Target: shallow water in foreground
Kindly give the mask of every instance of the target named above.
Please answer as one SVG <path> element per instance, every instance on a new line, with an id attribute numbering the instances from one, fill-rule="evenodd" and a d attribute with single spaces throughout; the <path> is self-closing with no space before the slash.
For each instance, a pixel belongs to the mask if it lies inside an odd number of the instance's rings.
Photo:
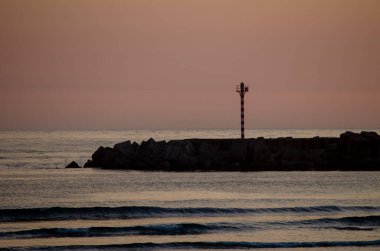
<path id="1" fill-rule="evenodd" d="M 380 174 L 376 172 L 271 172 L 249 173 L 174 173 L 156 172 L 152 173 L 87 169 L 56 169 L 2 168 L 0 172 L 0 248 L 29 250 L 51 249 L 62 250 L 122 250 L 130 248 L 153 249 L 240 249 L 244 248 L 289 250 L 380 250 Z"/>

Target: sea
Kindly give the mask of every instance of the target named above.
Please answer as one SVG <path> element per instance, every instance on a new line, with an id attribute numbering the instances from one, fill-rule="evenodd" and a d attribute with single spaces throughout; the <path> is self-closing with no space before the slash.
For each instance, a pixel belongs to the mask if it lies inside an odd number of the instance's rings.
<path id="1" fill-rule="evenodd" d="M 0 250 L 239 250 L 243 249 L 266 250 L 308 250 L 312 251 L 329 250 L 380 250 L 380 172 L 182 172 L 146 172 L 93 169 L 65 169 L 66 164 L 74 160 L 82 166 L 99 146 L 110 146 L 126 140 L 141 142 L 148 139 L 163 140 L 194 138 L 239 138 L 239 130 L 123 130 L 94 131 L 0 131 Z M 314 129 L 272 130 L 246 130 L 246 136 L 271 138 L 284 137 L 337 137 L 347 129 L 321 130 Z M 380 129 L 366 129 L 378 133 Z M 358 133 L 363 129 L 350 130 Z"/>

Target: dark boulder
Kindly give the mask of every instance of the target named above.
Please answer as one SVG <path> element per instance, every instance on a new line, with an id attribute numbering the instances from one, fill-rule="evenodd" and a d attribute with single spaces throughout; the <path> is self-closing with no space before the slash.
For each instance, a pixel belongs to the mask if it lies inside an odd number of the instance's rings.
<path id="1" fill-rule="evenodd" d="M 96 167 L 93 162 L 92 160 L 87 160 L 87 161 L 84 165 L 83 167 L 86 168 Z"/>
<path id="2" fill-rule="evenodd" d="M 232 157 L 237 159 L 238 160 L 242 160 L 246 159 L 248 151 L 248 143 L 249 142 L 240 140 L 236 140 L 232 142 L 231 147 L 231 153 Z"/>
<path id="3" fill-rule="evenodd" d="M 109 147 L 99 147 L 92 156 L 92 164 L 94 167 L 111 168 L 127 168 L 130 163 L 130 161 L 119 151 Z"/>
<path id="4" fill-rule="evenodd" d="M 119 151 L 126 157 L 131 156 L 131 155 L 134 151 L 133 147 L 131 143 L 131 141 L 127 140 L 129 141 L 122 142 L 114 145 L 114 149 Z"/>
<path id="5" fill-rule="evenodd" d="M 64 168 L 83 168 L 81 167 L 74 161 L 73 161 Z"/>

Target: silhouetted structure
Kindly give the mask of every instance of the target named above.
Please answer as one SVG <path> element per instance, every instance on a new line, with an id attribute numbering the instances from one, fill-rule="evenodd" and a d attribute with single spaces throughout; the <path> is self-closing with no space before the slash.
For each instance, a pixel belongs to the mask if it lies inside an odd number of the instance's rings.
<path id="1" fill-rule="evenodd" d="M 107 147 L 99 147 L 92 156 L 92 160 L 88 161 L 84 167 L 97 167 L 113 169 L 165 171 L 296 171 L 380 171 L 380 136 L 375 132 L 363 132 L 359 133 L 345 132 L 338 138 L 325 138 L 321 137 L 307 138 L 282 138 L 266 139 L 262 138 L 238 139 L 191 139 L 163 141 L 157 141 L 150 139 L 139 144 L 135 142 L 127 141 L 116 144 L 113 148 Z"/>
<path id="2" fill-rule="evenodd" d="M 244 129 L 245 131 L 244 124 L 244 97 L 246 92 L 248 92 L 248 86 L 246 86 L 242 81 L 239 86 L 238 84 L 236 87 L 236 93 L 237 91 L 240 95 L 241 99 L 241 139 L 244 139 Z"/>

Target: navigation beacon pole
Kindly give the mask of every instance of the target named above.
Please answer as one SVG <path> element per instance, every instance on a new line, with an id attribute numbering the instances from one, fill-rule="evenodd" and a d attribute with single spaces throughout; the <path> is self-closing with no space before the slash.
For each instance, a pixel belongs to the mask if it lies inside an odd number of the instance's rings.
<path id="1" fill-rule="evenodd" d="M 241 82 L 239 86 L 238 84 L 236 87 L 236 93 L 237 91 L 240 95 L 241 101 L 241 139 L 244 139 L 244 129 L 245 131 L 244 124 L 244 97 L 246 92 L 248 92 L 248 86 Z"/>

